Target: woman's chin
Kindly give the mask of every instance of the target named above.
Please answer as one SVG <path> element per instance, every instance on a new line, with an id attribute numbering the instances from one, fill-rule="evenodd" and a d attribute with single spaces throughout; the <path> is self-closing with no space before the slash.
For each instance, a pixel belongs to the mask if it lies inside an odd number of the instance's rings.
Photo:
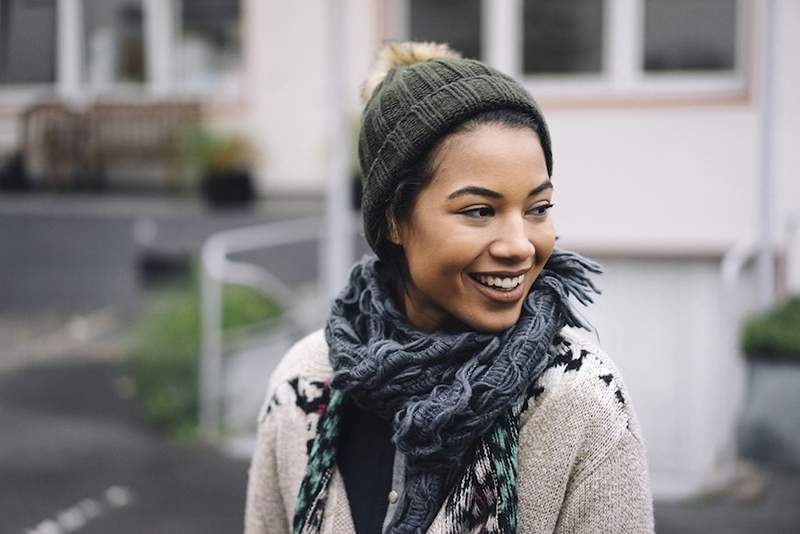
<path id="1" fill-rule="evenodd" d="M 474 316 L 465 322 L 470 328 L 482 333 L 495 334 L 502 333 L 515 325 L 520 316 L 520 310 L 509 313 L 501 313 L 493 312 L 478 316 Z"/>

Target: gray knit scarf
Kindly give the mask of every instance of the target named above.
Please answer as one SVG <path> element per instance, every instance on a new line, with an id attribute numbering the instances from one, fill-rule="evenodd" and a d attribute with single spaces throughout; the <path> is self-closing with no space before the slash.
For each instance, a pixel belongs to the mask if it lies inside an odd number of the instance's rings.
<path id="1" fill-rule="evenodd" d="M 571 295 L 584 305 L 592 302 L 591 292 L 599 293 L 588 274 L 602 272 L 600 265 L 575 253 L 555 249 L 525 300 L 520 318 L 512 328 L 497 334 L 468 331 L 457 333 L 423 333 L 411 325 L 390 296 L 384 269 L 375 257 L 366 257 L 353 267 L 347 287 L 336 297 L 325 331 L 333 371 L 331 409 L 345 394 L 361 407 L 383 417 L 393 419 L 393 443 L 406 457 L 406 483 L 388 531 L 395 533 L 423 533 L 431 523 L 475 442 L 487 434 L 503 415 L 524 399 L 525 393 L 551 361 L 549 348 L 556 333 L 565 325 L 589 328 L 568 302 Z M 321 516 L 320 500 L 324 501 L 324 490 L 319 483 L 321 468 L 332 461 L 321 443 L 314 443 L 295 516 L 295 531 L 301 531 L 309 518 L 309 502 L 316 502 L 316 514 Z M 328 416 L 328 422 L 317 430 L 319 442 L 335 444 L 336 419 Z"/>

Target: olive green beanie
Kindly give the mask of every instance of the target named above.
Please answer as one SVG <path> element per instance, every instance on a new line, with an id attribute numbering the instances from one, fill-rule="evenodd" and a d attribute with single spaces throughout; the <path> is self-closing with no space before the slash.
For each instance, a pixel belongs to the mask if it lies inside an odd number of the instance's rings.
<path id="1" fill-rule="evenodd" d="M 377 245 L 384 237 L 381 230 L 385 225 L 377 223 L 386 217 L 386 210 L 398 185 L 400 171 L 422 156 L 440 139 L 465 120 L 481 112 L 499 109 L 512 109 L 530 113 L 539 126 L 539 138 L 546 160 L 548 174 L 552 176 L 552 159 L 550 138 L 546 124 L 537 104 L 522 86 L 509 76 L 479 61 L 461 58 L 445 47 L 428 43 L 402 43 L 391 45 L 396 57 L 400 51 L 400 60 L 388 65 L 387 72 L 378 74 L 380 79 L 373 89 L 367 86 L 365 90 L 366 105 L 363 114 L 358 147 L 363 179 L 362 207 L 365 236 L 371 248 L 377 252 Z M 431 57 L 412 53 L 415 46 L 433 46 L 445 51 L 446 57 Z"/>

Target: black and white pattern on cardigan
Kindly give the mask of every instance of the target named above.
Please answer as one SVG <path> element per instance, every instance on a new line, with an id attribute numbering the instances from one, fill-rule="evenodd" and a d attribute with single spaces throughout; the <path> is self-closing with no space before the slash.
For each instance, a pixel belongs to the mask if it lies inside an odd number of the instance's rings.
<path id="1" fill-rule="evenodd" d="M 546 396 L 548 391 L 556 389 L 561 382 L 569 378 L 571 373 L 585 372 L 593 374 L 604 387 L 603 389 L 615 398 L 618 415 L 626 420 L 627 427 L 627 412 L 625 408 L 625 396 L 622 386 L 615 377 L 615 370 L 611 369 L 596 348 L 590 347 L 580 340 L 575 339 L 571 340 L 558 333 L 553 340 L 552 347 L 554 358 L 542 374 L 531 386 L 528 391 L 528 396 L 523 404 L 520 425 L 524 424 L 526 418 Z"/>
<path id="2" fill-rule="evenodd" d="M 499 534 L 508 531 L 499 522 L 503 514 L 498 514 L 497 506 L 503 500 L 497 498 L 497 491 L 501 485 L 497 479 L 496 468 L 492 463 L 496 458 L 509 457 L 502 449 L 504 441 L 487 436 L 477 444 L 473 458 L 452 490 L 443 507 L 445 533 L 476 533 Z M 612 370 L 598 353 L 578 340 L 558 334 L 554 339 L 551 348 L 553 355 L 552 362 L 528 390 L 526 398 L 516 407 L 512 416 L 518 418 L 520 427 L 549 393 L 579 374 L 591 373 L 614 400 L 620 417 L 627 419 L 624 393 Z M 269 402 L 265 405 L 262 418 L 279 407 L 292 408 L 304 419 L 304 429 L 307 434 L 307 449 L 313 442 L 320 417 L 324 414 L 330 397 L 330 386 L 328 382 L 308 380 L 301 377 L 296 377 L 278 386 Z M 508 472 L 512 466 L 499 471 Z M 520 428 L 512 427 L 517 433 Z"/>
<path id="3" fill-rule="evenodd" d="M 265 405 L 259 418 L 263 422 L 267 415 L 278 406 L 287 406 L 294 405 L 305 416 L 305 429 L 308 435 L 306 443 L 306 454 L 309 455 L 313 444 L 319 419 L 325 412 L 330 396 L 330 384 L 325 382 L 308 380 L 302 377 L 295 377 L 284 383 L 279 385 L 272 397 Z"/>

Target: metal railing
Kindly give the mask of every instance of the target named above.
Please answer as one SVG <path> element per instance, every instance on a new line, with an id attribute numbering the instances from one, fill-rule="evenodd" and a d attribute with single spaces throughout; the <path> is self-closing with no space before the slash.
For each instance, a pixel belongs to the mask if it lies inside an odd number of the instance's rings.
<path id="1" fill-rule="evenodd" d="M 302 330 L 302 321 L 294 315 L 293 297 L 291 289 L 266 269 L 255 264 L 229 259 L 232 254 L 272 248 L 278 246 L 318 240 L 322 232 L 322 218 L 308 218 L 263 224 L 219 232 L 207 239 L 202 248 L 201 315 L 201 354 L 199 374 L 199 418 L 200 430 L 206 437 L 213 438 L 217 436 L 220 428 L 223 388 L 223 334 L 222 311 L 223 285 L 232 284 L 253 288 L 269 296 L 284 310 L 285 319 L 298 330 Z"/>
<path id="2" fill-rule="evenodd" d="M 721 298 L 721 331 L 724 355 L 731 368 L 738 370 L 738 376 L 727 376 L 726 381 L 731 385 L 724 390 L 729 396 L 726 406 L 730 409 L 737 410 L 746 394 L 744 383 L 744 364 L 742 360 L 739 342 L 739 333 L 741 317 L 738 295 L 741 277 L 746 266 L 755 260 L 762 251 L 762 247 L 769 246 L 754 237 L 747 237 L 738 242 L 724 254 L 720 264 Z M 781 285 L 789 294 L 800 290 L 800 277 L 797 272 L 800 268 L 800 247 L 795 242 L 800 226 L 800 212 L 794 212 L 789 215 L 786 221 L 784 240 L 782 245 L 785 261 L 784 278 Z M 720 477 L 724 479 L 732 477 L 737 454 L 737 436 L 731 436 L 730 441 L 724 448 L 719 459 Z M 772 289 L 777 292 L 778 287 Z"/>
<path id="3" fill-rule="evenodd" d="M 785 256 L 785 271 L 786 277 L 784 286 L 788 294 L 793 294 L 800 293 L 800 242 L 798 242 L 798 234 L 800 234 L 800 209 L 789 214 L 786 223 L 785 245 L 786 249 Z"/>
<path id="4" fill-rule="evenodd" d="M 722 354 L 721 369 L 725 369 L 725 379 L 727 386 L 720 388 L 720 394 L 728 397 L 718 407 L 715 419 L 723 422 L 730 422 L 735 430 L 745 387 L 745 378 L 744 365 L 740 355 L 738 334 L 741 318 L 739 308 L 738 291 L 742 274 L 746 266 L 755 259 L 761 248 L 755 238 L 749 237 L 738 242 L 724 254 L 720 263 L 720 320 L 720 327 Z M 738 436 L 735 431 L 726 436 L 717 454 L 713 484 L 722 487 L 726 486 L 734 479 L 738 455 Z"/>

